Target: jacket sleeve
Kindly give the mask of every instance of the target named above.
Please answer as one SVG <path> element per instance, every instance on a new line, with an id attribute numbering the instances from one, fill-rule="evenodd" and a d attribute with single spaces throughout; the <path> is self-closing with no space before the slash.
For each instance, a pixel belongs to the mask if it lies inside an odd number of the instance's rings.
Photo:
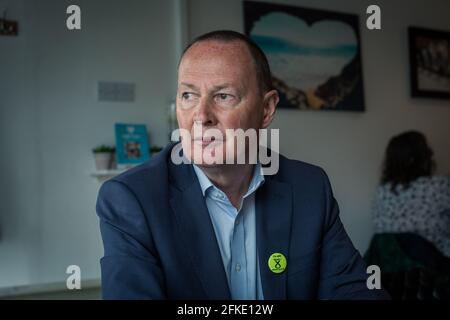
<path id="1" fill-rule="evenodd" d="M 337 202 L 333 196 L 331 187 L 328 178 L 322 170 L 325 191 L 326 205 L 326 212 L 321 254 L 321 267 L 318 299 L 336 299 L 340 300 L 359 299 L 363 300 L 382 299 L 390 299 L 389 295 L 382 289 L 368 289 L 367 284 L 367 280 L 370 275 L 366 273 L 366 265 L 358 251 L 354 247 L 344 228 L 339 216 L 339 210 Z"/>
<path id="2" fill-rule="evenodd" d="M 140 204 L 133 192 L 124 183 L 114 180 L 109 180 L 103 184 L 99 192 L 96 208 L 100 221 L 100 227 L 104 248 L 104 255 L 101 261 L 102 287 L 102 294 L 104 299 L 165 299 L 163 273 L 147 223 Z"/>

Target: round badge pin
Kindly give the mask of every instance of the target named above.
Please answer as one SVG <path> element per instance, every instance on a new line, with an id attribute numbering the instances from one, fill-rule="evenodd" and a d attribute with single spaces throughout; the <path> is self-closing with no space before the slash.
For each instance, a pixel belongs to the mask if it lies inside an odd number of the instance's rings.
<path id="1" fill-rule="evenodd" d="M 270 270 L 274 273 L 278 274 L 284 272 L 287 266 L 287 260 L 285 256 L 281 253 L 274 253 L 269 257 L 268 261 L 268 265 Z"/>

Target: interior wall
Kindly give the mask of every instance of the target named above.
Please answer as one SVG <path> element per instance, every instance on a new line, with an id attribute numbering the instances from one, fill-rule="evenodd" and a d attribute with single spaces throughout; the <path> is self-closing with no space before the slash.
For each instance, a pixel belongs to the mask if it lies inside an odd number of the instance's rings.
<path id="1" fill-rule="evenodd" d="M 0 181 L 2 238 L 0 242 L 0 287 L 27 284 L 65 281 L 67 265 L 80 265 L 82 279 L 96 279 L 100 277 L 99 260 L 103 253 L 95 205 L 99 182 L 89 175 L 95 171 L 94 158 L 90 150 L 98 144 L 114 144 L 114 122 L 144 123 L 148 127 L 150 144 L 165 145 L 168 141 L 167 110 L 175 94 L 177 47 L 174 40 L 178 33 L 174 19 L 176 1 L 112 1 L 20 0 L 15 2 L 8 1 L 8 17 L 19 21 L 19 37 L 0 37 L 1 71 L 0 83 L 1 93 L 1 137 L 2 149 L 7 151 L 0 156 L 2 175 Z M 134 103 L 97 102 L 96 81 L 132 82 L 136 84 L 136 97 Z M 66 27 L 66 7 L 77 3 L 81 8 L 82 30 L 69 32 Z"/>
<path id="2" fill-rule="evenodd" d="M 18 0 L 9 8 L 7 17 L 13 17 L 23 22 L 23 37 L 0 37 L 0 144 L 1 148 L 0 165 L 1 170 L 0 189 L 0 286 L 7 283 L 28 283 L 33 280 L 34 270 L 30 267 L 35 260 L 36 245 L 39 240 L 38 214 L 40 203 L 38 192 L 39 171 L 37 157 L 38 145 L 36 137 L 37 127 L 35 120 L 38 111 L 33 107 L 33 99 L 28 93 L 33 89 L 30 87 L 33 76 L 33 64 L 29 61 L 31 45 L 26 41 L 30 24 L 25 18 L 27 9 L 24 0 Z M 1 13 L 6 7 L 6 1 L 0 1 L 0 7 Z"/>

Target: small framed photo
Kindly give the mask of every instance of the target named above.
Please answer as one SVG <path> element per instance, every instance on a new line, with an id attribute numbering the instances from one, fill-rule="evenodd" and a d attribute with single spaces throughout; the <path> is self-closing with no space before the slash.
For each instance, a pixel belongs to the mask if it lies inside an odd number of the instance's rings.
<path id="1" fill-rule="evenodd" d="M 450 99 L 450 32 L 439 31 L 414 27 L 409 27 L 409 37 L 410 65 L 411 71 L 411 91 L 413 97 L 426 97 L 433 98 Z"/>
<path id="2" fill-rule="evenodd" d="M 118 169 L 126 169 L 141 164 L 150 158 L 148 137 L 146 125 L 142 124 L 131 124 L 115 123 L 116 147 L 116 151 L 117 165 Z"/>

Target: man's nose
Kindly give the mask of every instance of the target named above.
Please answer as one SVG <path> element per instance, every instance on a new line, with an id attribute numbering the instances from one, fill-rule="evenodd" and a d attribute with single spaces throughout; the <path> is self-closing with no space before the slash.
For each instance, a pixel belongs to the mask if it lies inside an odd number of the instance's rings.
<path id="1" fill-rule="evenodd" d="M 214 110 L 212 110 L 212 106 L 208 98 L 202 98 L 196 108 L 194 115 L 193 121 L 199 123 L 200 123 L 204 126 L 214 126 L 216 123 L 216 118 L 214 114 Z"/>

